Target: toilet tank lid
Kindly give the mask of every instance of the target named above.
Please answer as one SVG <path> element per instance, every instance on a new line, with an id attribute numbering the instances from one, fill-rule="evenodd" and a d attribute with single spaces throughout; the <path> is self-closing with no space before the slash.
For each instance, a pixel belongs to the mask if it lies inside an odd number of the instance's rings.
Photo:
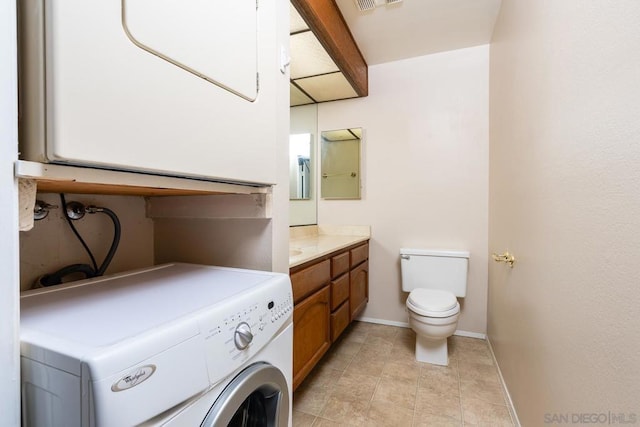
<path id="1" fill-rule="evenodd" d="M 444 257 L 467 258 L 471 257 L 469 251 L 440 250 L 423 249 L 401 248 L 399 253 L 402 255 L 411 255 L 434 256 Z"/>

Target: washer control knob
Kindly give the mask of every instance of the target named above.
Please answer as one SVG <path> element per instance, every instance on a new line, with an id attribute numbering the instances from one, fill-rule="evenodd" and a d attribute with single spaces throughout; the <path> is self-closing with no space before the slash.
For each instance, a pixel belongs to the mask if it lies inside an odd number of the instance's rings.
<path id="1" fill-rule="evenodd" d="M 243 323 L 238 324 L 234 333 L 234 341 L 236 348 L 240 350 L 244 350 L 250 344 L 253 339 L 253 335 L 250 326 L 245 322 L 241 322 Z"/>

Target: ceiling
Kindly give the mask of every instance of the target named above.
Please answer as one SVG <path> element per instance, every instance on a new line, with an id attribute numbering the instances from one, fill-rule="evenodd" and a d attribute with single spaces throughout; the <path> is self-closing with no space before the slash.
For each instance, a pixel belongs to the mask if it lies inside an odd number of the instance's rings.
<path id="1" fill-rule="evenodd" d="M 494 25 L 500 9 L 501 0 L 402 0 L 367 11 L 359 11 L 354 0 L 335 0 L 367 64 L 372 65 L 445 51 L 481 45 L 490 43 Z M 291 6 L 291 106 L 357 97 L 355 92 L 295 9 Z M 375 0 L 375 4 L 383 4 L 386 0 Z"/>
<path id="2" fill-rule="evenodd" d="M 356 6 L 354 0 L 335 0 L 348 26 L 368 65 L 372 65 L 440 52 L 490 43 L 493 30 L 502 0 L 406 0 L 385 6 L 381 6 L 366 12 L 360 12 Z"/>
<path id="3" fill-rule="evenodd" d="M 328 54 L 309 27 L 294 7 L 290 4 L 290 52 L 291 57 L 290 80 L 290 106 L 296 106 L 321 102 L 357 97 L 357 94 L 334 61 Z"/>

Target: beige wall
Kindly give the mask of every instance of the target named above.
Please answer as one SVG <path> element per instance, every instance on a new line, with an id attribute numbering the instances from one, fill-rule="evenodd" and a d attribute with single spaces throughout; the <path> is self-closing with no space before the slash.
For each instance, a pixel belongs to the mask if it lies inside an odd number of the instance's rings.
<path id="1" fill-rule="evenodd" d="M 489 273 L 488 333 L 523 426 L 544 425 L 545 415 L 568 414 L 570 422 L 577 413 L 626 413 L 636 413 L 640 423 L 640 347 L 638 314 L 640 305 L 640 74 L 640 2 L 633 0 L 610 2 L 575 0 L 555 1 L 504 1 L 491 44 L 490 93 L 490 251 L 512 250 L 518 260 L 513 270 L 492 262 Z"/>
<path id="2" fill-rule="evenodd" d="M 352 127 L 363 127 L 363 200 L 320 200 L 318 208 L 319 224 L 370 225 L 372 234 L 370 254 L 370 301 L 364 313 L 365 317 L 403 323 L 407 321 L 405 310 L 406 293 L 401 290 L 399 262 L 399 248 L 404 247 L 463 249 L 471 251 L 468 294 L 464 301 L 458 330 L 481 333 L 486 331 L 488 184 L 488 45 L 373 66 L 369 70 L 369 97 L 359 99 L 318 104 L 318 131 Z"/>
<path id="3" fill-rule="evenodd" d="M 272 239 L 273 226 L 271 219 L 218 219 L 196 218 L 185 219 L 173 218 L 160 218 L 154 220 L 155 254 L 156 263 L 172 262 L 176 261 L 193 263 L 271 271 L 273 263 L 271 249 L 273 244 Z"/>
<path id="4" fill-rule="evenodd" d="M 35 280 L 43 274 L 51 273 L 65 266 L 78 263 L 91 264 L 90 259 L 64 219 L 61 208 L 51 210 L 50 214 L 43 220 L 34 222 L 34 229 L 20 233 L 20 274 L 21 290 L 28 290 Z M 121 239 L 116 253 L 106 273 L 109 274 L 153 265 L 153 221 L 145 217 L 145 202 L 144 197 L 80 195 L 66 194 L 67 202 L 76 201 L 89 205 L 103 206 L 113 210 L 117 215 L 121 224 Z M 114 227 L 108 216 L 96 213 L 73 223 L 95 256 L 98 266 L 102 263 L 111 245 Z M 37 198 L 54 205 L 61 205 L 58 194 L 38 194 Z"/>
<path id="5" fill-rule="evenodd" d="M 287 194 L 269 195 L 265 197 L 224 195 L 210 196 L 158 197 L 146 201 L 143 197 L 123 196 L 77 195 L 67 194 L 66 199 L 110 208 L 118 215 L 122 228 L 121 240 L 115 256 L 106 273 L 110 274 L 167 262 L 185 262 L 288 272 L 288 238 L 282 238 L 283 230 L 274 231 L 277 226 L 288 232 L 286 217 L 287 205 Z M 46 219 L 35 222 L 32 230 L 20 233 L 20 252 L 21 290 L 27 290 L 39 276 L 74 263 L 90 263 L 89 258 L 63 218 L 61 209 L 54 209 Z M 94 214 L 74 223 L 100 264 L 108 251 L 113 234 L 113 225 L 106 215 Z M 52 204 L 60 205 L 58 194 L 38 194 L 38 198 Z M 273 215 L 276 209 L 281 217 L 279 225 L 265 215 Z"/>

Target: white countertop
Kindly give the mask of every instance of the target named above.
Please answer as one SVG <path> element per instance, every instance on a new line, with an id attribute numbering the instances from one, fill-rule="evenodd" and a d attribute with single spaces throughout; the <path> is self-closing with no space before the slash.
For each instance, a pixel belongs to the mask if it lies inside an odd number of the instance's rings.
<path id="1" fill-rule="evenodd" d="M 313 226 L 295 227 L 290 227 L 289 264 L 290 268 L 304 263 L 339 250 L 370 239 L 370 226 Z"/>

